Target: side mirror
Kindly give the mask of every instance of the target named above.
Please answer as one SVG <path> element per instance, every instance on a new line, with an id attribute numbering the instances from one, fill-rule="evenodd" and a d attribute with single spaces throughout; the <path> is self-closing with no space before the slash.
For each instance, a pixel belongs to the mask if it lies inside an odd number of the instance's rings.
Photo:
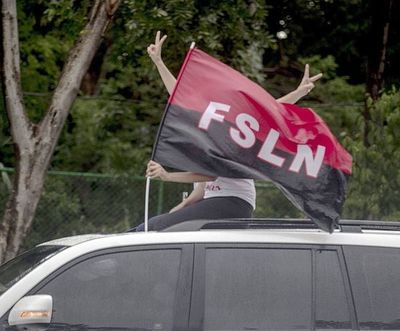
<path id="1" fill-rule="evenodd" d="M 8 318 L 8 322 L 10 326 L 24 325 L 33 324 L 49 324 L 51 320 L 52 314 L 53 301 L 51 295 L 34 295 L 24 297 L 17 302 L 11 310 Z"/>

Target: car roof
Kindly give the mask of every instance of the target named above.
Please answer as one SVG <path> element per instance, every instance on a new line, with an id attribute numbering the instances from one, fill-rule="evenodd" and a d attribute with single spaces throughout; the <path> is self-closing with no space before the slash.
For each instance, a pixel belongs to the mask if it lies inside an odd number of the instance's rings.
<path id="1" fill-rule="evenodd" d="M 61 238 L 56 239 L 39 244 L 38 246 L 50 245 L 61 246 L 73 246 L 83 242 L 104 237 L 108 235 L 102 234 L 85 234 L 83 235 L 78 235 Z"/>
<path id="2" fill-rule="evenodd" d="M 389 235 L 393 236 L 399 240 L 400 232 L 400 222 L 391 222 L 356 220 L 341 220 L 337 229 L 331 234 L 318 229 L 312 221 L 305 219 L 253 219 L 192 220 L 180 223 L 170 227 L 160 232 L 121 233 L 111 234 L 87 234 L 55 239 L 41 244 L 38 246 L 49 245 L 72 246 L 94 241 L 96 247 L 99 241 L 104 243 L 117 241 L 126 242 L 126 244 L 144 244 L 197 242 L 227 242 L 231 240 L 238 242 L 254 242 L 263 238 L 261 242 L 275 241 L 305 243 L 311 240 L 314 243 L 319 243 L 363 245 L 371 245 L 371 238 L 374 238 L 375 245 L 384 245 Z M 352 238 L 350 243 L 345 238 Z"/>
<path id="3" fill-rule="evenodd" d="M 309 220 L 295 219 L 224 219 L 222 220 L 198 220 L 183 222 L 159 232 L 128 232 L 113 234 L 91 234 L 74 236 L 52 240 L 39 245 L 56 245 L 72 247 L 78 245 L 88 247 L 92 246 L 105 247 L 131 245 L 179 243 L 244 242 L 248 243 L 253 242 L 320 244 L 364 245 L 400 247 L 400 222 L 363 221 L 355 220 L 345 220 L 339 222 L 339 228 L 330 234 L 319 229 Z M 394 238 L 393 240 L 387 238 Z"/>

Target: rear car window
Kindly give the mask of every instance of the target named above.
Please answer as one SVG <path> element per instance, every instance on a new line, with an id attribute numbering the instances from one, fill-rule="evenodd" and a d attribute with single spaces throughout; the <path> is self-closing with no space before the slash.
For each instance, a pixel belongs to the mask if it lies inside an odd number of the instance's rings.
<path id="1" fill-rule="evenodd" d="M 360 330 L 400 330 L 400 249 L 396 248 L 360 247 L 344 247 L 345 256 L 349 271 L 359 323 Z"/>
<path id="2" fill-rule="evenodd" d="M 200 291 L 196 291 L 195 298 L 199 302 L 204 301 L 204 306 L 199 305 L 204 311 L 199 312 L 201 329 L 205 331 L 274 330 L 339 330 L 343 331 L 352 329 L 350 297 L 346 290 L 347 279 L 345 275 L 344 264 L 338 253 L 338 246 L 324 249 L 309 248 L 259 247 L 206 247 L 204 260 L 205 264 L 204 277 L 198 278 L 198 282 L 205 283 L 198 285 L 199 290 L 204 287 L 204 294 Z"/>
<path id="3" fill-rule="evenodd" d="M 4 264 L 0 266 L 0 295 L 2 294 L 20 279 L 36 267 L 49 258 L 64 248 L 66 246 L 54 245 L 50 245 L 48 246 L 38 246 L 20 255 Z"/>

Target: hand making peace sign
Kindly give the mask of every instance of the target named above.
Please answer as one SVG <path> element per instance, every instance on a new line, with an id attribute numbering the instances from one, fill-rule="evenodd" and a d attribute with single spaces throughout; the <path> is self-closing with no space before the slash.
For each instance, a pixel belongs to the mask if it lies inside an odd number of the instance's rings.
<path id="1" fill-rule="evenodd" d="M 162 46 L 167 37 L 167 35 L 164 35 L 160 40 L 160 35 L 161 35 L 160 31 L 157 31 L 155 41 L 155 43 L 148 46 L 147 51 L 150 57 L 155 64 L 157 64 L 157 62 L 161 61 L 161 54 Z"/>
<path id="2" fill-rule="evenodd" d="M 311 90 L 315 87 L 314 82 L 315 82 L 321 78 L 323 74 L 321 73 L 311 77 L 309 75 L 309 66 L 310 65 L 306 64 L 304 74 L 300 84 L 299 85 L 297 89 L 300 95 L 301 98 L 311 92 Z"/>

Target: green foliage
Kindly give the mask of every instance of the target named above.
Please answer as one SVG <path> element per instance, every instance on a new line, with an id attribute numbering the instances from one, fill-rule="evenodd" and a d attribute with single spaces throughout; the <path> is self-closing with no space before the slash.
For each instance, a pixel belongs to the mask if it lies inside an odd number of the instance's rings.
<path id="1" fill-rule="evenodd" d="M 150 126 L 145 124 L 137 115 L 135 104 L 116 100 L 112 101 L 99 99 L 80 98 L 75 103 L 71 113 L 73 120 L 64 132 L 61 143 L 56 150 L 53 166 L 66 170 L 76 170 L 96 172 L 121 173 L 135 175 L 144 173 L 145 161 L 151 152 L 154 136 Z"/>
<path id="2" fill-rule="evenodd" d="M 281 218 L 305 218 L 306 216 L 300 211 L 286 198 L 282 192 L 271 183 L 262 181 L 258 181 L 256 184 L 257 199 L 256 200 L 256 209 L 254 213 L 254 217 Z"/>
<path id="3" fill-rule="evenodd" d="M 18 13 L 22 87 L 24 92 L 28 92 L 25 102 L 26 108 L 31 119 L 35 122 L 40 121 L 48 107 L 51 92 L 55 89 L 65 60 L 68 52 L 79 35 L 79 31 L 83 26 L 83 19 L 87 10 L 87 1 L 80 2 L 80 6 L 74 6 L 72 1 L 30 1 L 17 1 L 18 9 Z M 30 95 L 35 93 L 44 94 L 48 93 L 49 97 L 33 97 Z"/>
<path id="4" fill-rule="evenodd" d="M 318 99 L 317 103 L 312 100 L 299 103 L 309 106 L 318 112 L 327 123 L 334 134 L 342 139 L 349 135 L 352 136 L 360 131 L 360 125 L 362 122 L 357 114 L 363 109 L 364 105 L 363 101 L 364 91 L 364 87 L 361 85 L 352 85 L 347 82 L 346 78 L 342 77 L 337 77 L 333 79 L 319 84 L 313 93 L 313 96 Z M 324 100 L 321 104 L 319 100 Z"/>
<path id="5" fill-rule="evenodd" d="M 41 0 L 35 2 L 45 5 L 46 9 L 43 11 L 43 15 L 41 19 L 40 24 L 44 26 L 51 25 L 52 29 L 55 33 L 62 34 L 77 35 L 80 31 L 82 26 L 87 20 L 86 14 L 87 14 L 93 1 L 85 0 L 76 1 L 70 0 L 65 0 L 49 1 Z"/>
<path id="6" fill-rule="evenodd" d="M 338 66 L 333 55 L 329 55 L 323 59 L 320 55 L 312 55 L 314 56 L 299 58 L 299 62 L 303 64 L 303 65 L 308 64 L 310 65 L 310 76 L 315 75 L 322 72 L 325 80 L 333 79 L 337 77 L 336 71 Z"/>
<path id="7" fill-rule="evenodd" d="M 399 170 L 400 158 L 400 93 L 397 89 L 384 94 L 381 99 L 374 103 L 370 101 L 371 122 L 370 122 L 367 147 L 363 144 L 362 135 L 358 134 L 353 137 L 347 137 L 345 144 L 353 156 L 354 168 L 344 212 L 345 217 L 369 219 L 385 219 L 389 220 L 400 219 L 400 174 Z M 357 116 L 362 117 L 361 112 Z"/>

